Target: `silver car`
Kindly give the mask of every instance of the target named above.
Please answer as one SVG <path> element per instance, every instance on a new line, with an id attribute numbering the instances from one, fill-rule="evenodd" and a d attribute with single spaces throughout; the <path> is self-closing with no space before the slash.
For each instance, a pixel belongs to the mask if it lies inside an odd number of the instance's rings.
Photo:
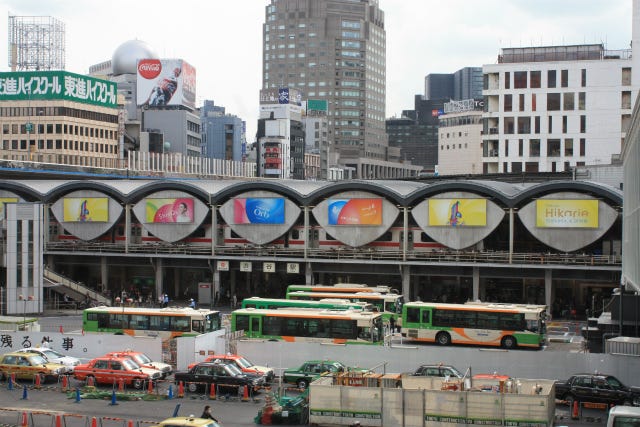
<path id="1" fill-rule="evenodd" d="M 67 373 L 73 372 L 75 366 L 81 363 L 80 359 L 71 356 L 67 356 L 55 350 L 49 348 L 41 347 L 43 348 L 35 347 L 27 347 L 15 351 L 25 353 L 37 354 L 43 357 L 47 361 L 52 363 L 56 363 L 64 365 Z"/>

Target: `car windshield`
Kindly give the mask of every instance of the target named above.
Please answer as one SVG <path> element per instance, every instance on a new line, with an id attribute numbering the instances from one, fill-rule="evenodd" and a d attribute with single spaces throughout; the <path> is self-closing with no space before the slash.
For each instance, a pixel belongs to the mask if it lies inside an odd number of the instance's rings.
<path id="1" fill-rule="evenodd" d="M 122 362 L 123 366 L 128 370 L 135 370 L 140 369 L 140 366 L 132 359 L 124 359 Z"/>
<path id="2" fill-rule="evenodd" d="M 141 353 L 133 356 L 134 360 L 139 364 L 142 365 L 147 364 L 151 364 L 152 362 L 152 360 L 145 354 Z"/>
<path id="3" fill-rule="evenodd" d="M 243 368 L 249 368 L 253 366 L 253 364 L 243 357 L 238 357 L 240 358 L 236 359 L 238 365 L 239 365 Z"/>
<path id="4" fill-rule="evenodd" d="M 38 365 L 42 365 L 47 363 L 46 359 L 43 357 L 39 355 L 33 355 L 29 357 L 28 356 L 29 361 L 32 366 Z"/>
<path id="5" fill-rule="evenodd" d="M 55 359 L 65 357 L 62 354 L 50 349 L 46 350 L 43 350 L 42 353 L 47 359 Z"/>
<path id="6" fill-rule="evenodd" d="M 229 364 L 224 367 L 231 376 L 235 376 L 242 375 L 242 372 L 237 366 Z"/>

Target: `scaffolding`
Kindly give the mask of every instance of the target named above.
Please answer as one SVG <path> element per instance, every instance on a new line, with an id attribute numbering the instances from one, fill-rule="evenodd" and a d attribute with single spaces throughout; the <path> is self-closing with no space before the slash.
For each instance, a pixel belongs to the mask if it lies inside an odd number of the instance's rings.
<path id="1" fill-rule="evenodd" d="M 65 24 L 61 21 L 51 17 L 41 16 L 9 16 L 8 63 L 11 71 L 30 71 L 65 70 Z"/>

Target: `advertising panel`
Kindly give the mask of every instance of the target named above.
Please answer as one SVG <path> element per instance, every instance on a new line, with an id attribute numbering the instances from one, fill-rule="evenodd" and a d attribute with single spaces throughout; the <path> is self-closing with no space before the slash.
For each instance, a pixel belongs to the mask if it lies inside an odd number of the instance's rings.
<path id="1" fill-rule="evenodd" d="M 31 100 L 66 100 L 112 108 L 117 108 L 117 87 L 115 83 L 105 80 L 64 71 L 21 71 L 19 72 L 0 72 L 0 101 Z"/>
<path id="2" fill-rule="evenodd" d="M 146 223 L 193 223 L 194 219 L 194 202 L 193 198 L 148 198 L 145 200 L 146 212 Z"/>
<path id="3" fill-rule="evenodd" d="M 487 206 L 486 199 L 477 198 L 469 199 L 434 199 L 429 199 L 428 208 L 429 206 L 429 215 L 428 226 L 456 227 L 461 226 L 477 226 L 482 227 L 487 225 Z"/>
<path id="4" fill-rule="evenodd" d="M 540 199 L 536 201 L 536 227 L 543 228 L 599 228 L 598 210 L 599 206 L 599 201 L 594 199 Z"/>
<path id="5" fill-rule="evenodd" d="M 64 222 L 109 222 L 109 201 L 107 197 L 92 197 L 82 198 L 70 197 L 63 199 L 63 218 Z"/>
<path id="6" fill-rule="evenodd" d="M 4 198 L 0 198 L 0 220 L 4 219 L 5 217 L 5 203 L 16 203 L 18 202 L 18 198 L 12 197 L 8 197 Z"/>
<path id="7" fill-rule="evenodd" d="M 285 224 L 285 198 L 236 198 L 234 201 L 234 224 Z"/>
<path id="8" fill-rule="evenodd" d="M 157 107 L 175 105 L 182 105 L 195 109 L 196 77 L 195 67 L 180 59 L 139 59 L 137 65 L 137 105 Z"/>
<path id="9" fill-rule="evenodd" d="M 299 90 L 294 88 L 282 87 L 283 88 L 262 89 L 260 92 L 260 105 L 269 104 L 291 104 L 301 106 L 302 104 L 302 94 Z"/>
<path id="10" fill-rule="evenodd" d="M 329 225 L 382 225 L 382 198 L 370 199 L 333 199 L 328 201 L 328 221 Z"/>

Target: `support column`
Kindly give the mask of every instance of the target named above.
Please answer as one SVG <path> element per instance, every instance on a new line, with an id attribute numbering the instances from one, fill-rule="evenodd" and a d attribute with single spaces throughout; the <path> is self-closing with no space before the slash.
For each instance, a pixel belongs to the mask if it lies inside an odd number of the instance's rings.
<path id="1" fill-rule="evenodd" d="M 472 287 L 473 291 L 472 294 L 473 301 L 477 301 L 481 300 L 480 295 L 480 280 L 479 267 L 473 267 L 472 272 Z"/>
<path id="2" fill-rule="evenodd" d="M 218 233 L 217 210 L 216 206 L 213 205 L 209 208 L 211 209 L 212 217 L 211 240 L 211 255 L 215 257 L 215 248 L 217 241 Z M 225 242 L 221 242 L 222 244 Z"/>
<path id="3" fill-rule="evenodd" d="M 311 263 L 307 262 L 306 264 L 305 262 L 305 284 L 308 285 L 313 285 L 313 271 Z"/>
<path id="4" fill-rule="evenodd" d="M 236 296 L 236 300 L 239 301 L 240 299 L 238 292 L 236 280 L 236 271 L 230 268 L 229 271 L 229 275 L 230 279 L 229 281 L 230 291 L 230 295 L 232 300 L 230 304 L 232 307 L 233 303 L 233 298 L 234 294 Z"/>
<path id="5" fill-rule="evenodd" d="M 164 270 L 163 263 L 161 258 L 157 258 L 155 262 L 155 271 L 156 293 L 156 298 L 164 293 L 165 293 L 163 280 L 164 274 Z"/>
<path id="6" fill-rule="evenodd" d="M 552 277 L 552 269 L 545 269 L 544 273 L 545 273 L 544 277 L 545 283 L 545 304 L 547 307 L 547 315 L 551 315 L 551 310 L 553 298 Z"/>
<path id="7" fill-rule="evenodd" d="M 510 208 L 509 211 L 509 264 L 513 263 L 512 262 L 513 253 L 514 231 L 514 212 L 513 208 Z"/>
<path id="8" fill-rule="evenodd" d="M 125 253 L 129 253 L 129 246 L 131 242 L 131 214 L 130 210 L 131 206 L 127 203 L 125 206 L 125 231 L 124 229 L 125 235 Z"/>
<path id="9" fill-rule="evenodd" d="M 303 209 L 304 217 L 304 223 L 303 230 L 305 238 L 304 239 L 304 259 L 306 260 L 308 256 L 309 241 L 311 240 L 311 235 L 309 227 L 309 208 L 308 206 L 304 206 L 304 211 Z"/>
<path id="10" fill-rule="evenodd" d="M 184 296 L 182 291 L 181 293 L 180 284 L 181 283 L 179 269 L 175 267 L 172 267 L 173 271 L 173 287 L 174 289 L 173 293 L 176 297 L 176 299 L 183 298 Z M 197 289 L 196 292 L 197 294 Z"/>
<path id="11" fill-rule="evenodd" d="M 402 295 L 404 296 L 405 300 L 409 301 L 411 296 L 410 281 L 410 266 L 406 265 L 402 265 L 404 266 L 400 266 L 401 277 L 402 283 Z"/>
<path id="12" fill-rule="evenodd" d="M 217 269 L 217 267 L 216 267 L 213 272 L 213 281 L 214 297 L 216 292 L 218 293 L 219 299 L 220 300 L 215 303 L 217 303 L 221 302 L 223 297 L 220 284 L 220 273 Z"/>
<path id="13" fill-rule="evenodd" d="M 404 206 L 406 207 L 403 207 L 403 236 L 404 236 L 402 244 L 402 257 L 403 261 L 406 261 L 406 258 L 408 246 L 408 235 L 410 231 L 409 232 L 408 221 L 408 207 Z"/>
<path id="14" fill-rule="evenodd" d="M 109 279 L 108 272 L 107 257 L 101 257 L 100 261 L 101 277 L 101 287 L 99 291 L 104 292 L 107 288 L 108 290 Z"/>

